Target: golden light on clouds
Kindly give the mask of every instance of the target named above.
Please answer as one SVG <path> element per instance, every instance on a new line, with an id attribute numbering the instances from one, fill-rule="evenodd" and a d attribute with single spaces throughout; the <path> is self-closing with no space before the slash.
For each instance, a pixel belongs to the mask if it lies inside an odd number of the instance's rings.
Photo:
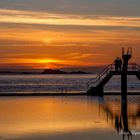
<path id="1" fill-rule="evenodd" d="M 40 60 L 34 60 L 35 62 L 40 63 L 55 63 L 59 62 L 60 63 L 65 62 L 61 60 L 47 59 L 42 59 Z"/>
<path id="2" fill-rule="evenodd" d="M 93 15 L 75 15 L 65 14 L 49 13 L 29 11 L 0 9 L 0 50 L 1 56 L 0 68 L 9 66 L 15 67 L 23 65 L 29 66 L 33 68 L 51 68 L 74 67 L 87 67 L 101 65 L 105 65 L 112 62 L 116 56 L 120 55 L 120 49 L 123 47 L 133 47 L 135 58 L 138 58 L 140 49 L 139 50 L 140 40 L 140 34 L 139 30 L 140 24 L 140 17 L 128 17 Z M 139 63 L 139 59 L 135 60 Z"/>
<path id="3" fill-rule="evenodd" d="M 88 16 L 78 15 L 61 14 L 49 13 L 38 12 L 30 11 L 22 11 L 14 10 L 0 9 L 0 22 L 7 23 L 17 23 L 32 24 L 36 24 L 55 25 L 74 25 L 79 26 L 77 25 L 86 26 L 123 26 L 136 27 L 140 27 L 140 17 L 124 17 L 106 16 L 101 16 L 93 15 Z"/>

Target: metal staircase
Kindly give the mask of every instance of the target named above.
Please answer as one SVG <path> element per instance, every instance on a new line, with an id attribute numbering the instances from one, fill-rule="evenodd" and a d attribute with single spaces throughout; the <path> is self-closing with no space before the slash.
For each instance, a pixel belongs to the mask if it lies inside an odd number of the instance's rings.
<path id="1" fill-rule="evenodd" d="M 106 67 L 105 68 L 95 79 L 92 79 L 87 82 L 87 93 L 91 95 L 93 95 L 95 92 L 95 94 L 99 94 L 103 92 L 103 89 L 105 85 L 112 77 L 112 76 L 117 75 L 121 75 L 122 73 L 122 71 L 115 71 L 115 67 L 114 64 L 111 64 Z M 131 63 L 128 65 L 128 69 L 127 74 L 130 75 L 135 75 L 140 81 L 140 66 L 135 63 Z"/>

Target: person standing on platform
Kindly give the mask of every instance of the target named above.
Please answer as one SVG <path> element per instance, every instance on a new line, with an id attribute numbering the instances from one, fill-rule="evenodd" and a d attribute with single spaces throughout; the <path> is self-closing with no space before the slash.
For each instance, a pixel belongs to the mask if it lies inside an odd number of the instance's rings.
<path id="1" fill-rule="evenodd" d="M 122 69 L 122 62 L 121 58 L 119 58 L 118 65 L 119 68 L 118 68 L 120 72 Z"/>
<path id="2" fill-rule="evenodd" d="M 119 67 L 119 58 L 117 57 L 115 61 L 114 59 L 115 71 L 118 71 Z"/>

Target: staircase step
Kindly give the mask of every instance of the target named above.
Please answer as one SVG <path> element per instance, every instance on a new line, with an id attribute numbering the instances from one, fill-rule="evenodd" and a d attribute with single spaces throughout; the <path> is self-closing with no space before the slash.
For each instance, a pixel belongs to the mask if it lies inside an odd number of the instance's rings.
<path id="1" fill-rule="evenodd" d="M 92 95 L 100 95 L 102 92 L 103 94 L 103 92 L 102 88 L 98 87 L 91 87 L 87 92 L 87 94 Z"/>

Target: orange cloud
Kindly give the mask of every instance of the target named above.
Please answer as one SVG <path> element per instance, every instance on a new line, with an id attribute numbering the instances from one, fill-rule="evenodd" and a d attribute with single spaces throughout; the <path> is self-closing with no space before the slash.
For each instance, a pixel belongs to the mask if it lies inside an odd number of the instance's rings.
<path id="1" fill-rule="evenodd" d="M 48 13 L 29 11 L 20 11 L 16 10 L 0 9 L 0 22 L 3 23 L 5 22 L 10 23 L 18 23 L 31 24 L 35 24 L 54 25 L 73 25 L 92 26 L 121 26 L 136 27 L 140 27 L 140 17 L 118 17 L 108 16 L 100 15 L 102 16 L 92 15 L 87 16 L 79 15 L 72 15 L 62 14 Z"/>
<path id="2" fill-rule="evenodd" d="M 0 66 L 1 68 L 8 65 L 11 66 L 28 66 L 34 68 L 51 68 L 70 67 L 89 66 L 102 65 L 106 64 L 111 63 L 116 56 L 120 55 L 120 51 L 121 47 L 134 47 L 134 52 L 135 58 L 139 56 L 140 35 L 139 30 L 139 17 L 121 17 L 99 16 L 79 16 L 75 15 L 55 14 L 26 11 L 6 10 L 0 9 L 0 25 L 1 23 L 0 32 Z M 138 27 L 136 28 L 124 28 L 113 27 L 111 26 Z M 99 26 L 98 28 L 94 28 L 93 29 L 94 25 Z M 3 22 L 7 22 L 7 26 L 3 24 Z M 30 25 L 28 24 L 36 24 L 36 26 Z M 64 26 L 69 24 L 73 26 Z M 135 60 L 139 63 L 139 59 Z M 53 25 L 48 27 L 48 24 Z M 57 25 L 64 25 L 62 26 L 55 26 Z M 10 24 L 15 23 L 17 24 Z"/>

